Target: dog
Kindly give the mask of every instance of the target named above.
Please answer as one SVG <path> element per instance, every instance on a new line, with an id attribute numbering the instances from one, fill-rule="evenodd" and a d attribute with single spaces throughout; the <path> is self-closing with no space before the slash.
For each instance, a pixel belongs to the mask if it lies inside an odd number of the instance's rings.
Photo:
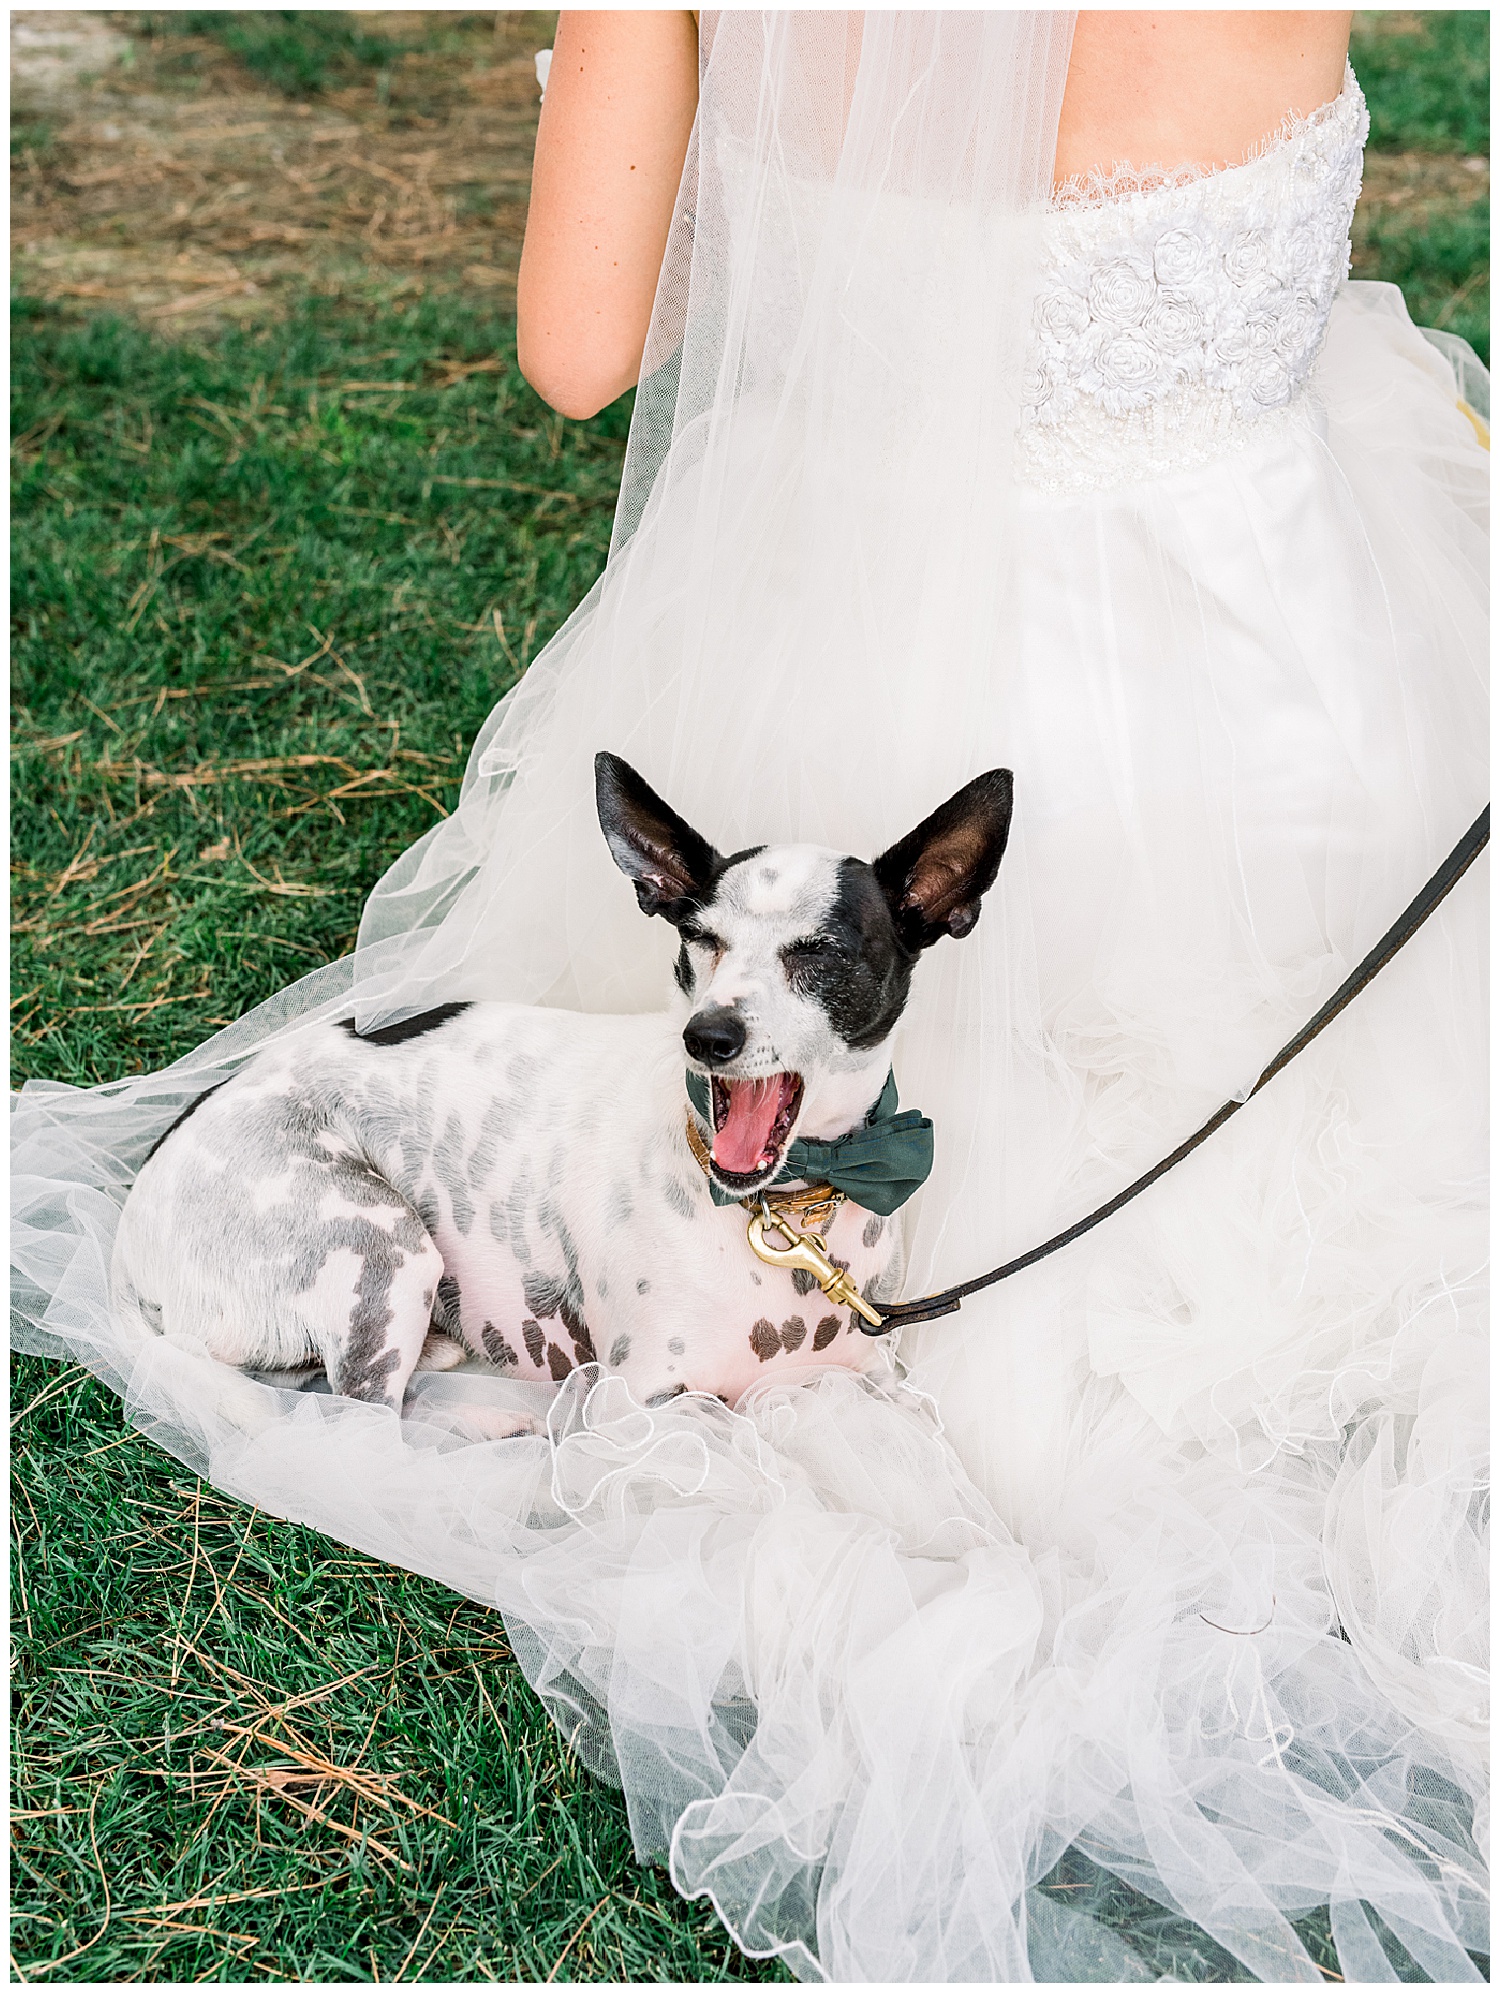
<path id="1" fill-rule="evenodd" d="M 284 1379 L 324 1371 L 332 1392 L 400 1410 L 412 1373 L 481 1358 L 512 1379 L 554 1384 L 588 1362 L 623 1376 L 638 1403 L 657 1404 L 689 1390 L 735 1403 L 757 1381 L 832 1364 L 863 1368 L 876 1348 L 851 1308 L 831 1305 L 812 1275 L 761 1262 L 746 1243 L 746 1206 L 776 1181 L 794 1141 L 831 1142 L 865 1126 L 888 1082 L 890 1036 L 905 1007 L 917 958 L 941 938 L 966 936 L 997 873 L 1009 834 L 1013 780 L 1005 769 L 978 776 L 873 863 L 817 847 L 775 844 L 722 856 L 619 757 L 596 757 L 596 805 L 607 846 L 647 915 L 668 920 L 679 936 L 674 1007 L 661 1015 L 604 1016 L 494 1002 L 453 1002 L 375 1029 L 321 1021 L 271 1044 L 180 1116 L 144 1163 L 124 1206 L 111 1271 L 115 1309 L 148 1332 L 203 1344 L 222 1362 Z M 893 1296 L 904 1272 L 900 1224 L 844 1201 L 826 1231 L 826 1250 L 868 1301 Z M 685 1095 L 688 1074 L 697 1075 L 702 1112 Z"/>

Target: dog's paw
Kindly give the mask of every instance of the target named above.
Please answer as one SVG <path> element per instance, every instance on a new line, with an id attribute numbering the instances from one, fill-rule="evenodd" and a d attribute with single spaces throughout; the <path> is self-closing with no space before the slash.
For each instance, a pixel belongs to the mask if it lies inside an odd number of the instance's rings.
<path id="1" fill-rule="evenodd" d="M 500 1440 L 542 1435 L 546 1430 L 545 1424 L 530 1415 L 488 1408 L 474 1407 L 455 1412 L 453 1419 L 454 1428 L 475 1441 Z"/>
<path id="2" fill-rule="evenodd" d="M 245 1374 L 257 1382 L 281 1389 L 300 1391 L 326 1375 L 323 1364 L 319 1361 L 308 1364 L 271 1370 L 245 1369 Z"/>
<path id="3" fill-rule="evenodd" d="M 450 1370 L 464 1363 L 468 1354 L 465 1348 L 449 1336 L 433 1330 L 426 1336 L 421 1353 L 414 1368 L 414 1372 L 438 1372 Z"/>
<path id="4" fill-rule="evenodd" d="M 443 1432 L 472 1443 L 480 1443 L 541 1435 L 547 1430 L 544 1423 L 528 1413 L 481 1405 L 421 1404 L 407 1407 L 403 1416 L 409 1421 L 439 1428 Z"/>

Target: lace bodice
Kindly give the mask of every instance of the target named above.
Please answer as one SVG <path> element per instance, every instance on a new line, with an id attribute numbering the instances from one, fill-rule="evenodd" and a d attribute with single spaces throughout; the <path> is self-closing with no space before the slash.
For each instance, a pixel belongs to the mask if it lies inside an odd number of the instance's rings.
<path id="1" fill-rule="evenodd" d="M 1305 118 L 1290 119 L 1248 162 L 1230 169 L 1157 176 L 1149 184 L 1125 175 L 1073 183 L 1061 190 L 1048 217 L 1043 277 L 1033 319 L 1033 351 L 1020 444 L 1022 476 L 1047 490 L 1097 488 L 1198 463 L 1250 439 L 1267 419 L 1298 404 L 1322 342 L 1335 293 L 1348 270 L 1350 225 L 1359 190 L 1368 115 L 1351 69 L 1339 97 Z"/>

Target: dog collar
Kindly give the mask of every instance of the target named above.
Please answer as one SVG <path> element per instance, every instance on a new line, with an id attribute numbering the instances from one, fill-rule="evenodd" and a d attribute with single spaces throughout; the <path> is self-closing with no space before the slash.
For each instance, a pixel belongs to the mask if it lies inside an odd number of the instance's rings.
<path id="1" fill-rule="evenodd" d="M 794 1275 L 810 1276 L 836 1306 L 848 1306 L 867 1323 L 866 1333 L 882 1333 L 884 1319 L 857 1287 L 846 1262 L 831 1258 L 827 1237 L 847 1194 L 825 1183 L 806 1184 L 799 1189 L 765 1189 L 758 1193 L 747 1225 L 747 1244 L 763 1262 Z M 711 1175 L 711 1156 L 691 1108 L 685 1116 L 685 1130 L 690 1150 L 703 1172 L 713 1195 L 721 1205 L 737 1204 L 743 1209 L 746 1201 L 723 1196 Z M 776 1244 L 770 1234 L 777 1233 L 782 1243 Z"/>
<path id="2" fill-rule="evenodd" d="M 898 1111 L 898 1094 L 893 1071 L 862 1125 L 834 1142 L 795 1139 L 773 1184 L 799 1180 L 840 1190 L 850 1201 L 882 1217 L 893 1214 L 921 1187 L 933 1168 L 933 1122 L 915 1110 Z M 711 1095 L 709 1082 L 696 1072 L 686 1072 L 687 1094 L 699 1116 L 711 1126 Z M 708 1173 L 706 1145 L 694 1145 L 694 1153 L 705 1171 L 714 1203 L 723 1206 L 746 1201 L 724 1190 Z"/>

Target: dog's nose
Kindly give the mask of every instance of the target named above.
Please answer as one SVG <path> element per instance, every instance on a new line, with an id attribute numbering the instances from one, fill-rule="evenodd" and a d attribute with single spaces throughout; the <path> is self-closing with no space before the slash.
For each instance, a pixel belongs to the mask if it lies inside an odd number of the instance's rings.
<path id="1" fill-rule="evenodd" d="M 746 1038 L 745 1026 L 732 1010 L 723 1007 L 706 1009 L 695 1014 L 689 1021 L 683 1032 L 684 1043 L 690 1056 L 707 1066 L 718 1066 L 728 1063 L 742 1052 Z"/>

